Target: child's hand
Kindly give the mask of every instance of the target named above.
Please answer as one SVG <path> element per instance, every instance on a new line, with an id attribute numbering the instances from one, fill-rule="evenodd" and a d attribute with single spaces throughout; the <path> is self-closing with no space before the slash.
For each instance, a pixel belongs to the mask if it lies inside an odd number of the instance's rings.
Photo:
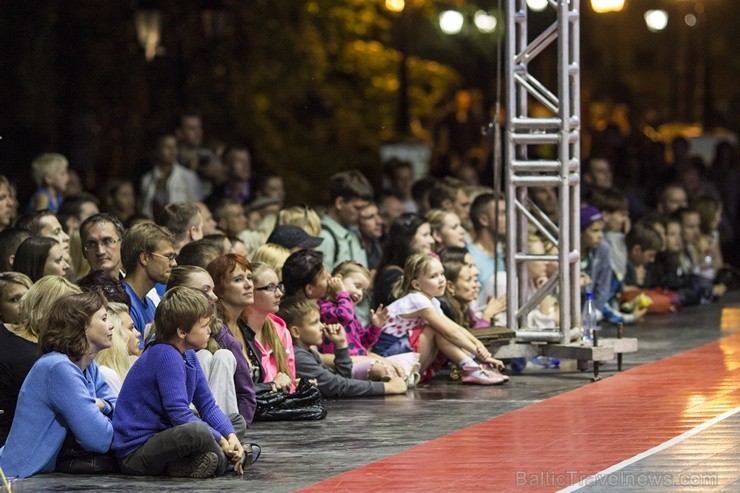
<path id="1" fill-rule="evenodd" d="M 324 334 L 329 341 L 329 342 L 333 343 L 336 349 L 342 349 L 347 347 L 346 333 L 343 326 L 340 324 L 325 324 L 323 330 Z"/>
<path id="2" fill-rule="evenodd" d="M 495 369 L 501 371 L 504 367 L 504 366 L 503 362 L 499 360 L 492 357 L 490 357 L 485 359 L 484 358 L 483 362 L 488 364 Z"/>
<path id="3" fill-rule="evenodd" d="M 591 279 L 589 275 L 583 272 L 581 272 L 580 279 L 580 285 L 581 287 L 585 287 L 591 284 Z"/>
<path id="4" fill-rule="evenodd" d="M 407 390 L 407 384 L 404 378 L 398 377 L 393 377 L 387 382 L 383 383 L 385 391 L 385 394 L 404 394 Z"/>
<path id="5" fill-rule="evenodd" d="M 277 391 L 289 392 L 293 382 L 290 376 L 280 371 L 275 377 L 272 382 L 275 386 Z"/>
<path id="6" fill-rule="evenodd" d="M 479 359 L 481 361 L 486 361 L 491 358 L 491 354 L 487 349 L 482 343 L 478 343 L 476 349 L 476 355 Z"/>
<path id="7" fill-rule="evenodd" d="M 380 304 L 376 310 L 370 310 L 371 318 L 371 322 L 374 327 L 382 328 L 385 324 L 387 320 L 388 314 L 388 309 L 381 304 Z"/>
<path id="8" fill-rule="evenodd" d="M 490 298 L 484 310 L 482 316 L 484 320 L 489 321 L 496 315 L 506 311 L 507 305 L 506 297 L 505 295 L 498 298 Z"/>
<path id="9" fill-rule="evenodd" d="M 327 282 L 327 298 L 335 299 L 337 294 L 342 291 L 347 291 L 343 283 L 341 274 L 330 278 Z"/>
<path id="10" fill-rule="evenodd" d="M 633 312 L 636 321 L 639 320 L 644 317 L 648 310 L 648 307 L 642 307 L 636 306 Z"/>

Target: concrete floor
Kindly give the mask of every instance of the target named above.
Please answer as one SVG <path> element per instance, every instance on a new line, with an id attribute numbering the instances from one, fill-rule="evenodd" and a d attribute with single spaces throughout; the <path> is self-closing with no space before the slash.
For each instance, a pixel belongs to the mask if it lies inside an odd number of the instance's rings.
<path id="1" fill-rule="evenodd" d="M 513 376 L 507 385 L 496 387 L 466 386 L 449 380 L 446 375 L 440 375 L 433 381 L 410 391 L 408 395 L 374 399 L 328 400 L 329 416 L 321 422 L 256 423 L 252 429 L 252 440 L 263 447 L 263 454 L 258 463 L 241 478 L 230 476 L 208 480 L 177 480 L 165 478 L 138 478 L 119 476 L 71 476 L 56 474 L 42 475 L 17 482 L 13 491 L 72 491 L 93 490 L 124 491 L 245 491 L 276 492 L 292 491 L 395 454 L 414 446 L 589 384 L 591 374 L 576 371 L 574 362 L 564 361 L 560 370 L 525 371 L 522 375 Z M 723 335 L 718 326 L 722 307 L 740 306 L 740 293 L 732 292 L 721 302 L 709 306 L 689 307 L 674 315 L 652 316 L 638 325 L 625 328 L 625 337 L 639 338 L 639 352 L 623 356 L 625 369 L 662 359 L 715 340 Z M 616 362 L 602 364 L 601 375 L 605 378 L 616 373 Z M 506 454 L 507 443 L 497 443 L 493 436 L 491 442 L 498 454 Z M 614 329 L 605 328 L 604 336 L 614 336 Z"/>

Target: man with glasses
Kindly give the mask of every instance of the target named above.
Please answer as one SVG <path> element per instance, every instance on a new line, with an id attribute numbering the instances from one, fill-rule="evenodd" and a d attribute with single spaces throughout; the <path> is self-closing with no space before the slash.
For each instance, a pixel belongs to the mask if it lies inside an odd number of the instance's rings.
<path id="1" fill-rule="evenodd" d="M 177 266 L 176 255 L 174 248 L 174 235 L 165 227 L 149 223 L 143 223 L 135 226 L 126 232 L 121 243 L 121 261 L 126 274 L 124 281 L 124 286 L 131 299 L 130 315 L 140 335 L 140 347 L 143 348 L 149 326 L 154 319 L 156 304 L 148 294 L 157 283 L 166 284 L 168 280 L 172 269 Z"/>
<path id="2" fill-rule="evenodd" d="M 116 217 L 106 213 L 97 213 L 84 220 L 80 226 L 80 237 L 85 257 L 91 268 L 91 272 L 104 271 L 116 280 L 123 279 L 124 275 L 121 259 L 121 242 L 124 235 L 124 227 Z"/>

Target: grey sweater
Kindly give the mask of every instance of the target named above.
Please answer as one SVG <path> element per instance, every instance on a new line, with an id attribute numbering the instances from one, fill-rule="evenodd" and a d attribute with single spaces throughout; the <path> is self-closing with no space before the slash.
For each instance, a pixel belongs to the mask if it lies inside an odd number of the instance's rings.
<path id="1" fill-rule="evenodd" d="M 309 351 L 294 345 L 296 372 L 299 378 L 317 379 L 319 389 L 323 397 L 362 397 L 384 395 L 385 389 L 382 382 L 376 382 L 352 379 L 352 362 L 347 348 L 335 350 L 335 373 L 321 363 L 321 359 L 318 352 L 314 350 Z"/>

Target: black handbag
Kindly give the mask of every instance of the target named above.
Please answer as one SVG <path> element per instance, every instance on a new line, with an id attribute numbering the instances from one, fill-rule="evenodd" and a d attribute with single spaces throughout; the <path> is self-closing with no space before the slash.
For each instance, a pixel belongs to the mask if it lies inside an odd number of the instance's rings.
<path id="1" fill-rule="evenodd" d="M 301 379 L 294 393 L 290 394 L 280 391 L 264 391 L 256 394 L 257 405 L 254 419 L 258 421 L 318 420 L 324 419 L 327 414 L 327 410 L 317 386 L 306 379 Z"/>

